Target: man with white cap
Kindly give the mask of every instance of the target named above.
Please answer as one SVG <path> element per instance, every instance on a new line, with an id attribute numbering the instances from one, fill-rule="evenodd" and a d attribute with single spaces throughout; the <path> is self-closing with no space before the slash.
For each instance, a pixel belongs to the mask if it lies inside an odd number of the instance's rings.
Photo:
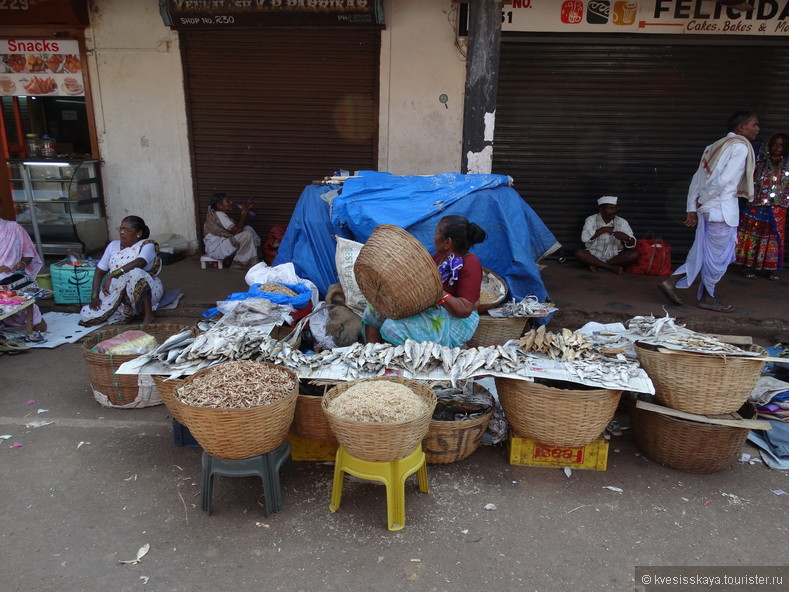
<path id="1" fill-rule="evenodd" d="M 618 198 L 614 196 L 602 196 L 597 201 L 599 212 L 588 217 L 585 222 L 581 235 L 581 239 L 585 247 L 576 251 L 575 256 L 582 263 L 588 266 L 591 271 L 606 270 L 621 274 L 625 267 L 637 261 L 636 240 L 630 227 L 626 220 L 617 216 L 617 204 Z"/>
<path id="2" fill-rule="evenodd" d="M 702 278 L 698 290 L 698 307 L 716 312 L 729 313 L 735 310 L 732 305 L 722 303 L 716 298 L 715 289 L 730 264 L 734 262 L 739 218 L 738 197 L 744 197 L 752 202 L 754 194 L 754 153 L 751 142 L 756 139 L 760 128 L 758 117 L 749 111 L 736 111 L 728 121 L 729 134 L 705 148 L 698 168 L 691 182 L 688 194 L 685 225 L 696 229 L 695 239 L 684 264 L 674 271 L 673 275 L 659 284 L 659 289 L 670 302 L 681 306 L 682 301 L 676 293 L 675 288 L 685 289 L 690 287 L 698 277 Z"/>

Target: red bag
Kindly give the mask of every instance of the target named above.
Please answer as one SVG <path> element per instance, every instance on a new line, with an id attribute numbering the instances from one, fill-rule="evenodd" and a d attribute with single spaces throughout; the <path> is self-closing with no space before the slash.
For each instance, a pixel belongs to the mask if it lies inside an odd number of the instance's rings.
<path id="1" fill-rule="evenodd" d="M 633 274 L 662 276 L 667 275 L 671 275 L 671 258 L 670 245 L 662 239 L 651 233 L 647 233 L 642 239 L 638 239 L 635 247 L 638 254 L 638 258 L 636 262 L 629 266 L 626 271 Z"/>

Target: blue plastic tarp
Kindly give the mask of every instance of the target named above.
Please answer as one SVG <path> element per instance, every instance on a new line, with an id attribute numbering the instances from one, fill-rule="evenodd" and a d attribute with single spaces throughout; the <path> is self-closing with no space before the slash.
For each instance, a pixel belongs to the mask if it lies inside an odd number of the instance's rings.
<path id="1" fill-rule="evenodd" d="M 510 289 L 510 298 L 520 299 L 533 294 L 543 301 L 548 296 L 535 261 L 559 247 L 556 239 L 533 210 L 509 184 L 509 177 L 498 175 L 464 175 L 452 173 L 430 176 L 400 176 L 371 171 L 361 171 L 360 176 L 347 179 L 343 186 L 306 186 L 298 202 L 290 224 L 279 248 L 274 265 L 292 261 L 298 275 L 314 281 L 323 298 L 330 284 L 339 282 L 334 262 L 335 235 L 364 243 L 375 227 L 381 224 L 394 224 L 405 229 L 415 236 L 432 255 L 434 250 L 433 235 L 438 221 L 445 215 L 461 215 L 480 225 L 488 234 L 487 240 L 474 246 L 472 250 L 480 259 L 482 264 L 505 279 Z M 331 207 L 319 197 L 331 189 L 340 189 L 341 193 L 334 199 Z"/>

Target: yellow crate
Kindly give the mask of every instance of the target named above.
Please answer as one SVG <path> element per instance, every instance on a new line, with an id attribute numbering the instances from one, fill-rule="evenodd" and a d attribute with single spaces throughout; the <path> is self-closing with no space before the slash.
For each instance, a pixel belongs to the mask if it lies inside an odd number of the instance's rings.
<path id="1" fill-rule="evenodd" d="M 293 433 L 289 433 L 288 438 L 291 444 L 291 459 L 294 461 L 334 461 L 336 457 L 336 453 L 338 446 L 336 443 L 314 441 L 305 439 Z"/>
<path id="2" fill-rule="evenodd" d="M 561 447 L 542 444 L 531 439 L 519 437 L 510 432 L 509 439 L 509 461 L 511 465 L 519 465 L 560 468 L 567 467 L 574 469 L 584 469 L 600 471 L 605 471 L 607 467 L 608 451 L 609 444 L 603 435 L 593 442 L 581 447 Z"/>

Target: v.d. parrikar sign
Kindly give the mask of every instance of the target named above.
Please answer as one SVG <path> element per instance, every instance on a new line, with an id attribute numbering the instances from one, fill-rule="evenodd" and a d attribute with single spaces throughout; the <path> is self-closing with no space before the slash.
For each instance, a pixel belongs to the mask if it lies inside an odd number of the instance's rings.
<path id="1" fill-rule="evenodd" d="M 646 0 L 640 1 L 614 0 L 512 0 L 503 6 L 501 31 L 608 33 L 687 34 L 745 35 L 776 36 L 789 35 L 789 0 L 749 0 L 755 8 L 745 11 L 722 5 L 714 0 Z"/>

